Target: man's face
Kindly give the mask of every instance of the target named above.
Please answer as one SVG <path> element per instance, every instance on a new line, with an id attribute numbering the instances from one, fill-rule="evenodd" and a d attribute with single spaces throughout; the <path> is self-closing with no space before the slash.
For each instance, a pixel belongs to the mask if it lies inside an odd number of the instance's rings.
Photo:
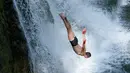
<path id="1" fill-rule="evenodd" d="M 84 57 L 87 58 L 89 57 L 85 54 Z"/>

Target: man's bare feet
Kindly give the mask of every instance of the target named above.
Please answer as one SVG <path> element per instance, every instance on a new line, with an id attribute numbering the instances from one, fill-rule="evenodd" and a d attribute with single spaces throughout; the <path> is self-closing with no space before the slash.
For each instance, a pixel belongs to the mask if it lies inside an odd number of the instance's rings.
<path id="1" fill-rule="evenodd" d="M 65 19 L 65 17 L 64 13 L 61 13 L 59 14 L 62 19 Z"/>

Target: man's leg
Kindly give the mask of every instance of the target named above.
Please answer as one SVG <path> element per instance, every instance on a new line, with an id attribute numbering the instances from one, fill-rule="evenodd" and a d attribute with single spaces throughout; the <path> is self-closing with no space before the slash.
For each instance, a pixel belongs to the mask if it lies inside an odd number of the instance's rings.
<path id="1" fill-rule="evenodd" d="M 59 14 L 64 23 L 67 30 L 68 35 L 68 39 L 71 41 L 72 40 L 74 40 L 75 34 L 74 36 L 74 32 L 73 32 L 70 24 L 66 17 L 65 17 L 63 13 L 62 13 L 60 14 Z"/>

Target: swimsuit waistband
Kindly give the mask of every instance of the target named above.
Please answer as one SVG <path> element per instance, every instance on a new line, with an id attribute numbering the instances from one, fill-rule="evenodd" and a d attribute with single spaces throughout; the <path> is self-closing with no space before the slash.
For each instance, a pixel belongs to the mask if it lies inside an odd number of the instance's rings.
<path id="1" fill-rule="evenodd" d="M 76 36 L 75 35 L 74 40 L 70 41 L 71 45 L 74 46 L 78 45 L 78 40 Z"/>

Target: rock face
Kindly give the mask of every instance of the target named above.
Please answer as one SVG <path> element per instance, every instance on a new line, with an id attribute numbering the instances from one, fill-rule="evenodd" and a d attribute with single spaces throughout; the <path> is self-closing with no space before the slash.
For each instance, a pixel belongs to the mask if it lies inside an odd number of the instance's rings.
<path id="1" fill-rule="evenodd" d="M 28 48 L 26 44 L 27 44 L 25 37 L 24 39 L 24 35 L 23 33 L 19 27 L 20 26 L 18 20 L 19 22 L 17 15 L 17 14 L 14 9 L 13 6 L 13 0 L 0 0 L 0 73 L 30 73 L 30 69 L 28 54 Z"/>
<path id="2" fill-rule="evenodd" d="M 122 6 L 122 9 L 120 14 L 120 18 L 124 24 L 122 25 L 127 28 L 128 28 L 129 32 L 130 30 L 130 2 L 128 5 Z"/>

